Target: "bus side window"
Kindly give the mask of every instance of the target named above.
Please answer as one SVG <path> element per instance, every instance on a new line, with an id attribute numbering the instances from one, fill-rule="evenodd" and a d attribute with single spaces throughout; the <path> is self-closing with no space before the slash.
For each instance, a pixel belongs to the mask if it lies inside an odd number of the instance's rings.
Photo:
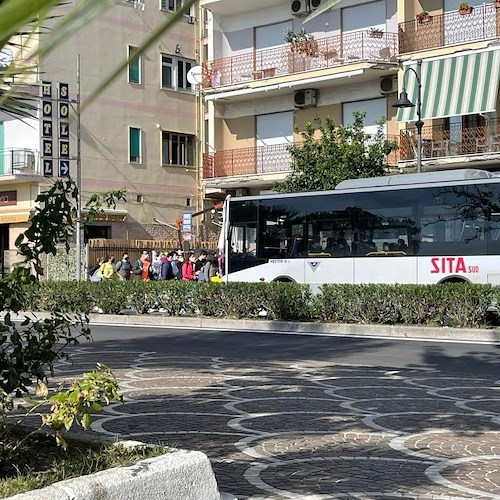
<path id="1" fill-rule="evenodd" d="M 240 257 L 256 257 L 257 241 L 256 243 L 257 230 L 255 224 L 247 224 L 245 225 L 232 226 L 231 231 L 230 246 L 231 244 L 231 254 Z"/>

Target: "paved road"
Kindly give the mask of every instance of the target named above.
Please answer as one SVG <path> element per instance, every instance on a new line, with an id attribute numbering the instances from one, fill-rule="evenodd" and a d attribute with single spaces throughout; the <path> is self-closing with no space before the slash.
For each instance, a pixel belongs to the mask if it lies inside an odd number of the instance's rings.
<path id="1" fill-rule="evenodd" d="M 419 499 L 500 498 L 500 346 L 458 343 L 428 343 L 408 341 L 261 334 L 253 332 L 225 332 L 113 327 L 93 327 L 95 343 L 80 345 L 74 352 L 72 365 L 62 365 L 60 375 L 91 369 L 97 360 L 110 364 L 117 375 L 128 403 L 108 408 L 92 425 L 97 433 L 152 442 L 161 441 L 179 447 L 203 450 L 211 459 L 221 491 L 231 492 L 240 499 L 271 499 L 392 498 Z"/>

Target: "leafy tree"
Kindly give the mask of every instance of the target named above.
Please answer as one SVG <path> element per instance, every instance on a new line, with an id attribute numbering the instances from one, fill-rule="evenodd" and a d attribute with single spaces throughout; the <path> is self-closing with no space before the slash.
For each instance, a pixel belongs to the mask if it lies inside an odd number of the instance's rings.
<path id="1" fill-rule="evenodd" d="M 307 122 L 305 130 L 300 132 L 302 139 L 302 143 L 292 145 L 288 148 L 292 158 L 291 172 L 284 181 L 273 188 L 282 193 L 333 189 L 340 182 L 346 179 L 379 176 L 384 175 L 385 159 L 387 154 L 396 149 L 397 145 L 385 139 L 382 130 L 383 121 L 379 123 L 377 134 L 368 134 L 362 130 L 364 115 L 355 111 L 353 124 L 336 126 L 333 120 L 328 117 L 323 124 L 319 118 L 313 123 Z M 315 138 L 316 128 L 320 131 L 320 139 Z"/>

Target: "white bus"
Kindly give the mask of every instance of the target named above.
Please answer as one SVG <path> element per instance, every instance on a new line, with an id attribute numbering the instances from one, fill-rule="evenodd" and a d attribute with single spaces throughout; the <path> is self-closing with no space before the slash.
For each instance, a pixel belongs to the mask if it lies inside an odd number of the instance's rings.
<path id="1" fill-rule="evenodd" d="M 340 183 L 335 190 L 287 194 L 276 194 L 226 198 L 223 227 L 225 281 L 269 282 L 278 281 L 305 283 L 313 286 L 328 283 L 408 283 L 429 284 L 449 282 L 464 282 L 500 284 L 500 174 L 479 170 L 465 169 L 351 180 Z"/>

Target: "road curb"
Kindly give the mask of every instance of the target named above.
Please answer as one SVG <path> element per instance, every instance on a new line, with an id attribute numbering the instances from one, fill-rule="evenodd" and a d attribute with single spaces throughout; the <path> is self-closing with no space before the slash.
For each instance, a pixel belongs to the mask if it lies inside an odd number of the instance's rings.
<path id="1" fill-rule="evenodd" d="M 271 321 L 262 320 L 205 318 L 191 318 L 156 316 L 91 315 L 91 322 L 140 326 L 142 325 L 187 328 L 194 328 L 241 331 L 277 332 L 288 333 L 380 337 L 393 337 L 399 339 L 422 339 L 494 342 L 500 342 L 500 329 L 471 329 L 426 327 L 421 326 L 343 324 L 323 323 Z"/>
<path id="2" fill-rule="evenodd" d="M 154 458 L 145 459 L 132 464 L 105 470 L 85 476 L 65 480 L 44 488 L 12 496 L 11 500 L 94 500 L 98 498 L 104 500 L 155 500 L 159 498 L 164 498 L 170 500 L 221 500 L 214 474 L 208 457 L 203 453 L 198 451 L 176 450 Z"/>
<path id="3" fill-rule="evenodd" d="M 89 314 L 90 323 L 119 326 L 140 326 L 174 328 L 210 329 L 217 330 L 265 332 L 297 334 L 314 334 L 338 336 L 375 337 L 388 337 L 398 339 L 460 341 L 500 343 L 500 328 L 488 329 L 482 329 L 435 327 L 395 325 L 341 324 L 329 323 L 297 322 L 239 319 L 231 319 L 200 317 L 173 317 L 155 313 L 147 315 L 137 315 Z M 49 317 L 50 313 L 20 313 L 17 318 L 37 316 L 40 320 Z"/>

